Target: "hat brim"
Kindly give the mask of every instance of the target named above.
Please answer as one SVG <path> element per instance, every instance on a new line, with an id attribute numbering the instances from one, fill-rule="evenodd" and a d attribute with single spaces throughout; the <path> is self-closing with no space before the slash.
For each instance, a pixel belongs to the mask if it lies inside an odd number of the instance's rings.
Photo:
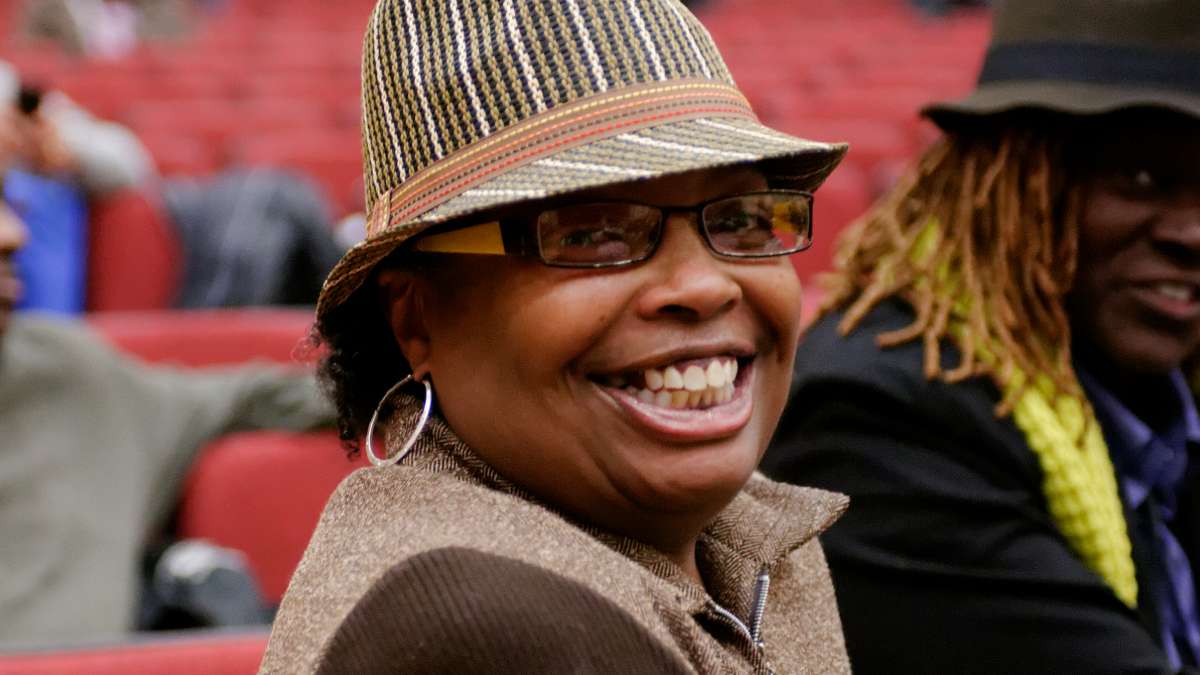
<path id="1" fill-rule="evenodd" d="M 1072 82 L 1026 81 L 1007 81 L 981 85 L 970 95 L 959 101 L 935 103 L 924 108 L 921 113 L 942 128 L 949 129 L 976 118 L 1025 109 L 1037 109 L 1072 115 L 1100 115 L 1127 109 L 1148 107 L 1170 110 L 1200 119 L 1200 96 L 1176 90 L 1128 87 Z"/>
<path id="2" fill-rule="evenodd" d="M 318 321 L 358 290 L 376 265 L 404 242 L 433 226 L 500 208 L 606 186 L 669 176 L 702 169 L 759 164 L 768 176 L 788 178 L 789 186 L 814 192 L 839 163 L 849 147 L 843 143 L 823 143 L 787 135 L 742 117 L 716 118 L 695 118 L 662 124 L 576 146 L 512 169 L 478 184 L 412 220 L 396 224 L 352 248 L 333 269 L 323 287 L 317 307 Z"/>

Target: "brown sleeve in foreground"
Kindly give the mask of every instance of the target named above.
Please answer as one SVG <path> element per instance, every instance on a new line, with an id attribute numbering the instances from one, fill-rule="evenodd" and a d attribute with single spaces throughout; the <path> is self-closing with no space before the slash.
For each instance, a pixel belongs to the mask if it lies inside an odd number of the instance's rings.
<path id="1" fill-rule="evenodd" d="M 463 548 L 445 548 L 421 554 L 396 565 L 378 581 L 344 621 L 332 639 L 318 670 L 320 674 L 353 673 L 357 675 L 405 673 L 601 673 L 608 675 L 643 673 L 687 673 L 691 669 L 651 636 L 634 618 L 603 596 L 574 581 L 523 562 Z"/>

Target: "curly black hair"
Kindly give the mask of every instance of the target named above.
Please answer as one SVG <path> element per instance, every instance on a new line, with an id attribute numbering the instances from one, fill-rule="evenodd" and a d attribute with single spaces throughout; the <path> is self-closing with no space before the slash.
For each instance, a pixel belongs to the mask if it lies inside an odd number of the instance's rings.
<path id="1" fill-rule="evenodd" d="M 345 302 L 329 311 L 316 323 L 312 340 L 324 353 L 318 368 L 318 374 L 322 387 L 336 408 L 340 438 L 352 457 L 358 453 L 372 414 L 379 401 L 390 388 L 412 371 L 400 349 L 387 319 L 386 309 L 374 282 L 380 270 L 397 267 L 414 267 L 402 258 L 403 254 L 394 254 L 378 265 L 371 277 Z"/>

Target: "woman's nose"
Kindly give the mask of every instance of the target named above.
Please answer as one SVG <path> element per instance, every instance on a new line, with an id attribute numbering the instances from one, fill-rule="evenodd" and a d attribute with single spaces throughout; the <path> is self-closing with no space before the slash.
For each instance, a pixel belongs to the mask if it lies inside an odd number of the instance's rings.
<path id="1" fill-rule="evenodd" d="M 673 318 L 691 321 L 702 321 L 726 311 L 742 299 L 741 285 L 729 274 L 729 264 L 716 258 L 702 238 L 692 215 L 672 214 L 668 218 L 658 250 L 647 264 L 647 270 L 654 278 L 639 300 L 638 311 L 646 319 Z"/>
<path id="2" fill-rule="evenodd" d="M 1200 189 L 1190 199 L 1180 200 L 1167 208 L 1162 214 L 1154 233 L 1160 247 L 1176 250 L 1180 256 L 1186 257 L 1193 261 L 1200 261 Z"/>

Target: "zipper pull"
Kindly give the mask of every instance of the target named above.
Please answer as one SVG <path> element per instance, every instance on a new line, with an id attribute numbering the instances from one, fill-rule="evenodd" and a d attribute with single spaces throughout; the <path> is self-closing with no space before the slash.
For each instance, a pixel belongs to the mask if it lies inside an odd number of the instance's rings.
<path id="1" fill-rule="evenodd" d="M 756 580 L 754 592 L 754 600 L 751 608 L 750 627 L 751 638 L 755 645 L 761 649 L 765 647 L 762 635 L 762 623 L 765 612 L 770 583 L 770 578 L 768 567 L 764 564 L 760 570 Z"/>

